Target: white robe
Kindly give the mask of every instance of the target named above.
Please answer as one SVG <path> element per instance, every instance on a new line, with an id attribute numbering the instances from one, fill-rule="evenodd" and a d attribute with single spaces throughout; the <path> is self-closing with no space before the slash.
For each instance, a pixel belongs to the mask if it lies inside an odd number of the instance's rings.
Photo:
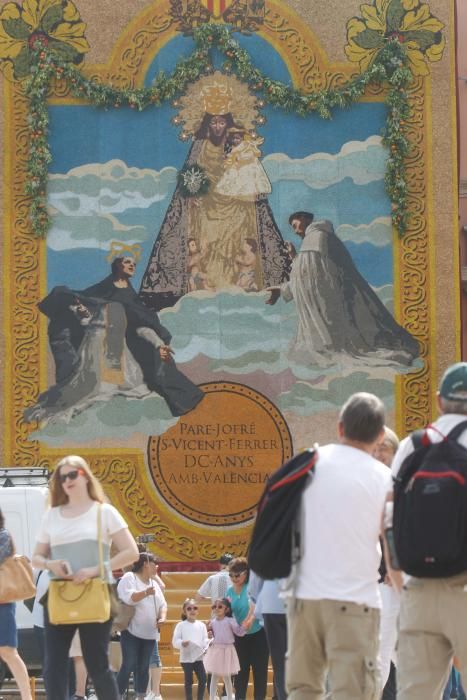
<path id="1" fill-rule="evenodd" d="M 357 270 L 347 249 L 336 235 L 330 221 L 318 221 L 308 226 L 299 252 L 293 262 L 289 281 L 280 286 L 281 297 L 287 302 L 295 300 L 299 320 L 296 338 L 291 348 L 291 358 L 325 364 L 335 359 L 336 353 L 344 353 L 356 357 L 410 364 L 419 353 L 418 343 L 407 331 L 398 324 L 370 286 Z"/>

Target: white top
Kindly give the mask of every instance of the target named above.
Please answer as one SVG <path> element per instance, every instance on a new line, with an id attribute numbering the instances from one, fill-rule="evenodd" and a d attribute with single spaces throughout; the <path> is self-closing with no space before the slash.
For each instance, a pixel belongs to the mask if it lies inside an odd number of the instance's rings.
<path id="1" fill-rule="evenodd" d="M 381 554 L 379 539 L 382 517 L 386 495 L 391 485 L 391 474 L 390 469 L 364 451 L 344 445 L 331 444 L 320 448 L 314 477 L 303 493 L 303 515 L 304 553 L 298 568 L 298 580 L 296 596 L 301 599 L 320 599 L 343 600 L 376 608 L 382 607 L 377 583 Z"/>
<path id="2" fill-rule="evenodd" d="M 214 600 L 225 597 L 227 590 L 230 585 L 230 580 L 228 570 L 223 570 L 211 575 L 204 581 L 198 591 L 199 595 L 205 598 L 210 598 Z"/>
<path id="3" fill-rule="evenodd" d="M 428 428 L 429 432 L 429 437 L 431 442 L 440 442 L 443 436 L 445 436 L 460 423 L 467 420 L 467 416 L 456 414 L 446 414 L 439 417 L 432 425 L 437 429 L 435 430 Z M 400 444 L 392 463 L 391 469 L 394 479 L 397 475 L 402 463 L 414 450 L 413 441 L 409 435 Z M 467 430 L 461 434 L 459 442 L 467 449 Z"/>
<path id="4" fill-rule="evenodd" d="M 98 502 L 94 501 L 90 508 L 81 515 L 74 517 L 63 517 L 60 506 L 47 509 L 43 517 L 37 539 L 39 543 L 49 544 L 51 552 L 50 557 L 54 559 L 62 559 L 68 561 L 73 573 L 84 567 L 97 566 L 99 562 L 98 533 Z M 103 558 L 108 580 L 112 581 L 111 573 L 108 566 L 112 536 L 117 532 L 128 527 L 124 519 L 112 505 L 103 502 L 101 506 L 101 538 L 103 545 Z M 50 578 L 55 577 L 50 571 Z"/>
<path id="5" fill-rule="evenodd" d="M 175 628 L 173 633 L 172 644 L 174 648 L 180 650 L 180 663 L 184 662 L 191 663 L 200 660 L 209 644 L 207 629 L 206 624 L 198 620 L 192 622 L 185 620 L 178 623 Z M 190 642 L 187 646 L 181 646 L 184 641 Z"/>
<path id="6" fill-rule="evenodd" d="M 148 583 L 144 583 L 138 576 L 131 572 L 126 572 L 118 583 L 117 592 L 120 599 L 126 604 L 135 606 L 135 612 L 128 627 L 128 631 L 133 635 L 139 638 L 146 639 L 159 639 L 159 632 L 157 626 L 157 622 L 161 615 L 162 611 L 168 607 L 164 596 L 159 586 L 155 580 L 151 578 Z M 153 586 L 155 591 L 154 595 L 143 598 L 141 601 L 134 602 L 131 597 L 133 593 L 146 590 L 149 586 Z"/>

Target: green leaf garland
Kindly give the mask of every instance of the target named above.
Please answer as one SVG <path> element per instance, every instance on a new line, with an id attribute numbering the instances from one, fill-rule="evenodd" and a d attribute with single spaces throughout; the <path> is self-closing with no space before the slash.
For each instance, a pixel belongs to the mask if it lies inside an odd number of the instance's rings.
<path id="1" fill-rule="evenodd" d="M 30 71 L 24 87 L 29 103 L 29 129 L 30 145 L 27 166 L 26 193 L 31 197 L 30 212 L 32 231 L 37 237 L 45 237 L 51 224 L 47 206 L 48 167 L 51 157 L 48 141 L 48 115 L 47 100 L 52 79 L 67 81 L 72 95 L 105 109 L 126 106 L 140 111 L 151 105 L 157 106 L 182 94 L 187 85 L 213 69 L 210 52 L 216 46 L 225 56 L 224 70 L 233 73 L 269 104 L 304 117 L 313 112 L 322 118 L 330 119 L 334 109 L 347 107 L 359 100 L 369 84 L 384 84 L 388 86 L 386 97 L 388 112 L 382 139 L 388 150 L 385 178 L 386 190 L 391 202 L 392 221 L 401 236 L 406 232 L 409 218 L 405 160 L 409 152 L 407 125 L 410 115 L 407 89 L 412 80 L 406 55 L 397 37 L 388 38 L 373 62 L 366 71 L 353 77 L 340 87 L 308 94 L 303 93 L 284 83 L 270 78 L 252 64 L 248 54 L 233 38 L 227 25 L 204 24 L 194 31 L 195 48 L 191 56 L 179 61 L 170 76 L 162 72 L 157 75 L 151 87 L 118 89 L 85 77 L 79 68 L 69 62 L 51 46 L 37 41 L 33 45 Z"/>

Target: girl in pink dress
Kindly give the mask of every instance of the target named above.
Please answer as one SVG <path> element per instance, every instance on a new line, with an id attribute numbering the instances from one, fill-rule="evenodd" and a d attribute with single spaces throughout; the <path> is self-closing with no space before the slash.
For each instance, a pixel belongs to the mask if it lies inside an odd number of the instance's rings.
<path id="1" fill-rule="evenodd" d="M 217 682 L 222 678 L 225 686 L 228 700 L 233 700 L 233 689 L 231 676 L 236 675 L 240 668 L 238 657 L 234 645 L 235 635 L 242 636 L 246 633 L 247 627 L 238 624 L 233 617 L 230 602 L 225 598 L 215 600 L 212 606 L 214 616 L 208 625 L 208 630 L 212 638 L 212 642 L 208 649 L 204 659 L 205 670 L 212 675 L 210 689 L 210 700 L 216 699 Z"/>

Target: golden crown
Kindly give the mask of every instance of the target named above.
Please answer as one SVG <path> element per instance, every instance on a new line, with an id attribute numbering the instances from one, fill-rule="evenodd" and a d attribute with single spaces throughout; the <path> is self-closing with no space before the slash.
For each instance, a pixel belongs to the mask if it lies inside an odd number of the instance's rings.
<path id="1" fill-rule="evenodd" d="M 107 261 L 110 262 L 117 258 L 126 256 L 133 257 L 135 260 L 137 262 L 141 256 L 142 250 L 140 244 L 126 245 L 125 243 L 117 241 L 112 241 L 110 245 L 109 255 L 107 257 Z"/>
<path id="2" fill-rule="evenodd" d="M 219 84 L 215 84 L 210 86 L 205 86 L 202 91 L 202 100 L 203 98 L 205 112 L 215 115 L 221 115 L 229 113 L 231 110 L 232 90 L 230 86 Z"/>

